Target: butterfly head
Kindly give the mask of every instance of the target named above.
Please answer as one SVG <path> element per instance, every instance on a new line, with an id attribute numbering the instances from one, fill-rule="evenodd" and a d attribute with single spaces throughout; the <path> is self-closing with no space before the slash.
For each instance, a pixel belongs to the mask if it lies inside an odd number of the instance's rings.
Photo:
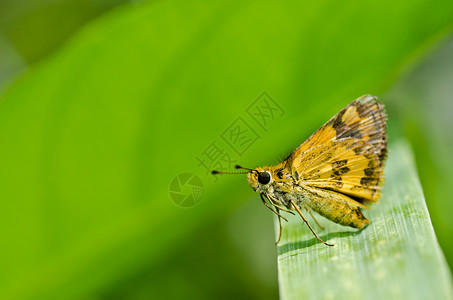
<path id="1" fill-rule="evenodd" d="M 253 169 L 253 171 L 248 173 L 247 177 L 249 185 L 251 186 L 253 190 L 259 193 L 267 193 L 273 181 L 272 173 L 264 168 L 262 168 L 258 167 L 258 168 Z"/>

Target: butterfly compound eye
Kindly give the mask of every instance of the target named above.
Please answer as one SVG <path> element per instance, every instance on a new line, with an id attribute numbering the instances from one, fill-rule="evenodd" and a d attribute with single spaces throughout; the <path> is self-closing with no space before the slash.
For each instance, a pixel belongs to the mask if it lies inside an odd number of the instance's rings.
<path id="1" fill-rule="evenodd" d="M 258 182 L 262 184 L 267 184 L 269 183 L 271 178 L 269 173 L 264 171 L 258 174 Z"/>

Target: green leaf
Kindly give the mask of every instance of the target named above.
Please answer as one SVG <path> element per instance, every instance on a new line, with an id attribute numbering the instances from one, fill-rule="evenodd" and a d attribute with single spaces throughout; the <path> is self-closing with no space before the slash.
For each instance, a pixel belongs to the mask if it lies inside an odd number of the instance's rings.
<path id="1" fill-rule="evenodd" d="M 288 224 L 284 224 L 282 239 L 278 248 L 278 261 L 281 299 L 453 299 L 450 272 L 436 238 L 429 215 L 410 149 L 406 142 L 399 141 L 391 145 L 389 158 L 385 171 L 386 181 L 382 198 L 378 204 L 372 206 L 365 214 L 371 221 L 370 225 L 362 231 L 340 226 L 320 217 L 325 230 L 316 230 L 321 239 L 334 244 L 334 247 L 327 247 L 316 240 L 306 226 L 298 218 L 292 217 Z"/>
<path id="2" fill-rule="evenodd" d="M 2 201 L 0 228 L 3 241 L 0 251 L 0 291 L 2 299 L 65 299 L 114 298 L 118 293 L 127 298 L 181 298 L 187 295 L 197 295 L 198 299 L 212 299 L 221 294 L 226 298 L 270 298 L 277 293 L 260 277 L 251 264 L 223 230 L 232 212 L 253 194 L 244 177 L 224 176 L 216 183 L 196 159 L 214 141 L 238 163 L 249 166 L 273 162 L 298 145 L 314 130 L 350 101 L 365 93 L 381 94 L 400 69 L 444 34 L 452 23 L 453 5 L 451 1 L 413 1 L 409 3 L 390 1 L 354 1 L 345 3 L 336 1 L 174 1 L 127 3 L 85 27 L 56 53 L 35 66 L 2 95 L 0 103 L 0 197 Z M 189 210 L 176 206 L 169 197 L 169 184 L 180 173 L 195 173 L 202 179 L 205 188 L 202 202 Z M 261 137 L 242 155 L 237 155 L 220 136 L 237 117 L 242 117 Z M 270 121 L 267 128 L 260 128 L 245 110 L 265 89 L 286 112 L 284 116 Z M 268 231 L 269 243 L 259 250 L 272 256 L 275 249 Z M 260 232 L 246 237 L 254 245 Z M 239 229 L 234 235 L 243 235 Z"/>

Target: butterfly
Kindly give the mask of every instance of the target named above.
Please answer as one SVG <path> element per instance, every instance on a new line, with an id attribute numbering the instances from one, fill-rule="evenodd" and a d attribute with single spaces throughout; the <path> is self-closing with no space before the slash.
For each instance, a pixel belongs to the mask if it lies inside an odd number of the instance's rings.
<path id="1" fill-rule="evenodd" d="M 387 156 L 387 141 L 386 126 L 387 116 L 383 104 L 377 101 L 377 97 L 370 95 L 364 95 L 350 103 L 321 127 L 303 143 L 282 162 L 275 166 L 265 166 L 252 169 L 246 168 L 236 165 L 235 169 L 244 169 L 244 172 L 226 172 L 212 171 L 212 174 L 233 173 L 247 173 L 248 182 L 252 189 L 260 194 L 263 204 L 278 216 L 280 231 L 276 244 L 280 241 L 282 229 L 281 224 L 281 219 L 288 220 L 279 212 L 297 213 L 307 225 L 315 237 L 325 245 L 334 246 L 319 238 L 301 211 L 307 211 L 321 229 L 322 227 L 312 215 L 312 210 L 335 223 L 359 229 L 366 227 L 370 222 L 362 213 L 362 209 L 367 209 L 369 204 L 376 202 L 380 199 L 383 182 L 383 172 L 385 160 Z"/>

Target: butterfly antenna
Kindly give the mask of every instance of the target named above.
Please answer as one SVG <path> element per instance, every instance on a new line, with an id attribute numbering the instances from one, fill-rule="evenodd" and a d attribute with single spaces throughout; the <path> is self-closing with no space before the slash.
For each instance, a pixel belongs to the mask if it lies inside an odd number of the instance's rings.
<path id="1" fill-rule="evenodd" d="M 250 173 L 257 170 L 243 167 L 238 165 L 234 165 L 235 169 L 243 169 L 248 171 L 236 172 L 231 172 L 217 171 L 215 170 L 211 171 L 211 174 L 215 175 L 218 174 L 243 174 Z"/>
<path id="2" fill-rule="evenodd" d="M 215 175 L 220 174 L 243 174 L 250 173 L 250 171 L 236 172 L 228 172 L 214 170 L 210 172 L 212 173 L 211 174 Z"/>
<path id="3" fill-rule="evenodd" d="M 251 172 L 255 170 L 248 168 L 247 168 L 237 165 L 233 166 L 236 168 L 234 169 L 243 169 L 247 170 Z"/>

